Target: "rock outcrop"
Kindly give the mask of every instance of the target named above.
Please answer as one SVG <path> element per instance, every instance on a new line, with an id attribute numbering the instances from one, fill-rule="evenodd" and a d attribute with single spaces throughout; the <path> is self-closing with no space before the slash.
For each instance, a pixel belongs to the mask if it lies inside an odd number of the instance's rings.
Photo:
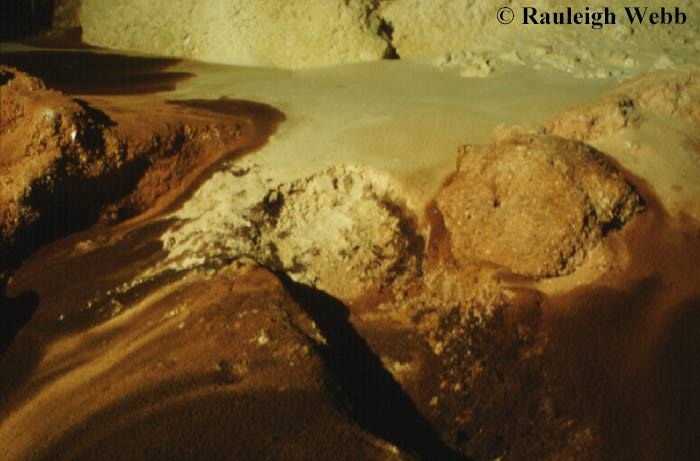
<path id="1" fill-rule="evenodd" d="M 609 160 L 594 149 L 581 143 L 560 138 L 533 134 L 515 134 L 487 146 L 464 146 L 459 157 L 457 172 L 451 182 L 437 197 L 437 205 L 444 217 L 445 225 L 451 236 L 451 249 L 454 256 L 462 262 L 486 261 L 505 267 L 519 274 L 538 277 L 555 276 L 571 272 L 585 260 L 587 253 L 609 231 L 621 227 L 641 209 L 642 199 Z"/>
<path id="2" fill-rule="evenodd" d="M 388 44 L 378 33 L 379 23 L 370 20 L 368 7 L 365 2 L 336 0 L 297 0 L 280 2 L 276 0 L 232 1 L 215 0 L 204 2 L 174 1 L 176 2 L 122 0 L 106 3 L 100 0 L 83 0 L 80 15 L 84 40 L 88 43 L 110 48 L 117 48 L 233 64 L 253 64 L 295 68 L 306 68 L 348 62 L 365 61 L 381 59 L 386 53 Z"/>
<path id="3" fill-rule="evenodd" d="M 163 234 L 164 247 L 170 255 L 166 266 L 177 270 L 224 263 L 233 259 L 250 258 L 267 267 L 287 273 L 293 280 L 314 286 L 344 300 L 351 300 L 373 289 L 381 288 L 405 273 L 415 274 L 418 270 L 424 240 L 416 233 L 414 220 L 404 211 L 390 177 L 368 169 L 350 166 L 337 166 L 309 177 L 267 186 L 253 165 L 250 170 L 221 172 L 201 188 L 177 215 L 184 222 Z M 231 203 L 231 197 L 236 197 L 235 203 Z"/>
<path id="4" fill-rule="evenodd" d="M 557 69 L 584 78 L 605 78 L 636 74 L 641 69 L 673 67 L 685 63 L 696 63 L 700 44 L 700 28 L 691 20 L 677 27 L 663 27 L 629 22 L 623 6 L 610 6 L 617 17 L 616 22 L 594 30 L 592 24 L 570 25 L 524 24 L 524 5 L 497 4 L 489 0 L 295 0 L 282 2 L 275 0 L 211 0 L 206 2 L 117 0 L 107 3 L 100 0 L 82 0 L 79 21 L 85 42 L 98 46 L 233 64 L 268 65 L 299 69 L 393 57 L 433 60 L 438 66 L 457 67 L 463 76 L 485 76 L 505 66 L 526 64 Z M 536 18 L 542 12 L 551 13 L 565 10 L 560 3 L 552 0 L 534 0 L 526 6 L 537 9 Z M 698 17 L 700 8 L 694 1 L 686 0 L 675 4 L 689 18 Z M 512 23 L 502 24 L 497 19 L 499 7 L 512 7 L 514 17 Z M 76 11 L 75 7 L 57 9 L 57 24 L 70 24 L 65 11 Z M 584 12 L 589 5 L 582 0 L 567 2 L 574 11 Z"/>
<path id="5" fill-rule="evenodd" d="M 548 125 L 548 129 L 552 134 L 572 139 L 590 141 L 615 134 L 621 129 L 638 126 L 644 114 L 650 114 L 673 117 L 691 125 L 700 125 L 700 71 L 696 68 L 657 71 L 623 83 L 612 92 L 593 102 L 558 114 Z"/>
<path id="6" fill-rule="evenodd" d="M 100 220 L 106 223 L 118 222 L 150 209 L 166 196 L 172 198 L 208 166 L 238 146 L 255 143 L 266 130 L 259 131 L 250 117 L 228 117 L 211 113 L 203 115 L 156 99 L 150 107 L 158 106 L 163 110 L 155 117 L 144 116 L 137 111 L 116 111 L 115 119 L 87 102 L 47 88 L 40 80 L 11 68 L 3 67 L 0 71 L 0 93 L 2 98 L 0 132 L 0 271 L 7 271 L 29 253 L 50 240 L 81 229 Z M 282 117 L 273 110 L 268 115 Z"/>

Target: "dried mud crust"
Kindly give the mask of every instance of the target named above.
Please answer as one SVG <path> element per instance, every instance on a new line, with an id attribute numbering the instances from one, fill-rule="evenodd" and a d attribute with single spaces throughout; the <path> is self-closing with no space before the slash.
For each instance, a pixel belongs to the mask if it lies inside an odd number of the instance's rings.
<path id="1" fill-rule="evenodd" d="M 686 69 L 668 70 L 653 72 L 631 80 L 622 84 L 609 94 L 592 103 L 560 113 L 548 123 L 547 128 L 550 133 L 571 139 L 589 141 L 612 135 L 625 128 L 639 126 L 646 114 L 662 115 L 676 118 L 692 125 L 700 125 L 700 71 L 696 66 Z"/>
<path id="2" fill-rule="evenodd" d="M 436 201 L 451 239 L 450 249 L 454 257 L 462 263 L 488 262 L 505 267 L 518 274 L 539 277 L 556 276 L 572 272 L 584 261 L 588 253 L 609 231 L 620 228 L 642 208 L 643 200 L 612 163 L 596 150 L 581 143 L 551 136 L 513 133 L 487 146 L 466 145 L 460 151 L 457 171 L 449 184 L 438 195 Z"/>
<path id="3" fill-rule="evenodd" d="M 416 230 L 414 219 L 401 203 L 390 177 L 367 168 L 351 166 L 336 166 L 311 176 L 270 187 L 255 168 L 218 173 L 185 206 L 180 216 L 186 220 L 163 235 L 164 247 L 170 254 L 168 264 L 175 269 L 188 268 L 245 257 L 251 258 L 276 271 L 284 271 L 294 280 L 316 287 L 346 301 L 388 285 L 399 276 L 412 276 L 419 273 L 423 240 Z M 230 197 L 237 197 L 236 203 L 231 204 Z"/>
<path id="4" fill-rule="evenodd" d="M 2 67 L 0 71 L 0 91 L 2 95 L 0 130 L 2 141 L 0 148 L 0 270 L 7 270 L 34 249 L 52 239 L 101 220 L 108 223 L 117 222 L 164 204 L 163 199 L 180 193 L 209 165 L 226 153 L 251 143 L 252 124 L 249 120 L 191 113 L 184 114 L 156 99 L 151 106 L 158 115 L 119 111 L 103 112 L 87 102 L 46 88 L 41 81 L 12 68 Z"/>

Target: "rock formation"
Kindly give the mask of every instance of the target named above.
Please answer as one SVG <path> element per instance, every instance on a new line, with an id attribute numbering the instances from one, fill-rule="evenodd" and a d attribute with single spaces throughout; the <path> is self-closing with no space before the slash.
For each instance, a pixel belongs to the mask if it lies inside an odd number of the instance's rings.
<path id="1" fill-rule="evenodd" d="M 46 88 L 40 80 L 11 68 L 2 67 L 0 71 L 2 103 L 0 164 L 4 173 L 0 177 L 0 253 L 2 260 L 0 271 L 7 271 L 29 253 L 48 241 L 85 227 L 100 220 L 104 222 L 118 222 L 153 208 L 161 198 L 170 195 L 195 179 L 203 170 L 206 164 L 243 144 L 255 141 L 249 122 L 242 118 L 227 120 L 221 117 L 216 121 L 192 114 L 188 120 L 179 119 L 173 125 L 161 117 L 143 117 L 137 112 L 117 114 L 116 121 L 104 112 L 79 99 Z M 164 113 L 173 112 L 175 106 L 164 105 Z"/>
<path id="2" fill-rule="evenodd" d="M 205 2 L 62 0 L 55 2 L 56 26 L 83 30 L 86 42 L 115 48 L 228 63 L 288 67 L 295 72 L 122 55 L 96 50 L 36 50 L 53 37 L 3 47 L 0 91 L 0 458 L 9 460 L 281 459 L 460 460 L 700 459 L 700 370 L 698 339 L 700 328 L 700 113 L 697 22 L 676 27 L 611 25 L 606 27 L 501 25 L 495 17 L 496 3 L 485 0 L 213 0 Z M 687 0 L 677 3 L 694 19 L 700 8 Z M 538 9 L 557 7 L 552 0 L 532 0 Z M 397 57 L 407 62 L 366 62 Z"/>
<path id="3" fill-rule="evenodd" d="M 85 42 L 105 47 L 234 64 L 269 65 L 297 69 L 373 60 L 389 57 L 430 60 L 442 67 L 457 67 L 464 76 L 485 76 L 503 67 L 527 64 L 557 69 L 585 78 L 603 78 L 637 74 L 639 70 L 654 65 L 661 68 L 696 62 L 700 45 L 700 28 L 692 21 L 675 28 L 630 23 L 623 8 L 616 5 L 611 6 L 617 16 L 616 22 L 594 31 L 590 25 L 523 25 L 523 5 L 495 4 L 489 0 L 330 0 L 326 1 L 300 0 L 281 2 L 274 0 L 212 0 L 204 3 L 121 0 L 108 3 L 97 0 L 82 0 L 78 15 Z M 536 0 L 527 5 L 541 11 L 560 11 L 562 4 L 550 0 Z M 512 24 L 499 24 L 496 16 L 499 8 L 510 5 L 516 16 Z M 697 17 L 700 11 L 696 2 L 686 1 L 674 3 L 690 18 Z M 659 46 L 661 35 L 676 51 L 672 57 Z M 76 11 L 74 7 L 57 9 L 58 21 L 66 24 L 66 11 Z M 582 0 L 566 3 L 578 12 L 590 5 Z M 658 50 L 654 61 L 649 62 L 649 49 Z M 504 50 L 502 44 L 507 42 L 513 45 Z"/>
<path id="4" fill-rule="evenodd" d="M 487 261 L 526 276 L 554 276 L 572 272 L 585 258 L 588 252 L 606 233 L 623 225 L 640 209 L 642 200 L 609 161 L 600 153 L 583 144 L 555 137 L 521 134 L 499 140 L 493 146 L 463 146 L 459 157 L 457 173 L 437 198 L 437 205 L 444 217 L 446 228 L 450 234 L 452 252 L 457 259 L 465 263 Z"/>

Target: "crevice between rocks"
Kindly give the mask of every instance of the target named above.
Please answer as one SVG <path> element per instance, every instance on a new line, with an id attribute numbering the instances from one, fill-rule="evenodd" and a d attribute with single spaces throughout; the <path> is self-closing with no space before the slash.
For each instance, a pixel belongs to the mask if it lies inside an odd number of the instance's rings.
<path id="1" fill-rule="evenodd" d="M 349 321 L 349 310 L 342 302 L 326 293 L 306 285 L 294 282 L 285 272 L 277 271 L 276 275 L 292 298 L 314 321 L 328 343 L 320 351 L 326 367 L 338 388 L 339 403 L 348 405 L 352 416 L 361 427 L 376 436 L 392 443 L 406 452 L 414 454 L 418 459 L 467 460 L 465 456 L 445 444 L 436 431 L 419 412 L 415 404 L 385 368 L 381 361 Z"/>
<path id="2" fill-rule="evenodd" d="M 383 0 L 361 0 L 360 7 L 364 9 L 365 21 L 366 26 L 375 33 L 380 38 L 386 42 L 387 46 L 381 59 L 392 60 L 397 60 L 401 58 L 393 42 L 393 36 L 394 28 L 391 22 L 386 20 L 381 14 L 382 4 Z M 353 0 L 345 0 L 346 6 L 351 7 Z"/>
<path id="3" fill-rule="evenodd" d="M 380 38 L 381 38 L 387 42 L 387 47 L 384 53 L 383 59 L 392 60 L 396 60 L 401 59 L 396 48 L 393 43 L 393 35 L 394 29 L 392 23 L 379 16 L 379 26 L 377 32 Z"/>

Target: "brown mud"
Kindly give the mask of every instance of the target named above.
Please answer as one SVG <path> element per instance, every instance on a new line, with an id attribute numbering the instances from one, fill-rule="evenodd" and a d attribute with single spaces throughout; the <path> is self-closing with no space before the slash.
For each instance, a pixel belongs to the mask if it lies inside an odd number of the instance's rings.
<path id="1" fill-rule="evenodd" d="M 441 427 L 443 438 L 475 459 L 662 459 L 696 459 L 700 454 L 695 430 L 700 422 L 700 361 L 700 276 L 695 261 L 700 260 L 700 222 L 685 215 L 670 215 L 650 186 L 612 161 L 644 199 L 646 209 L 620 230 L 607 233 L 604 243 L 619 263 L 611 266 L 596 280 L 568 291 L 548 293 L 546 280 L 509 273 L 506 268 L 483 264 L 472 265 L 463 276 L 477 281 L 483 273 L 490 274 L 514 296 L 505 306 L 497 307 L 485 326 L 471 325 L 447 305 L 418 312 L 414 320 L 429 337 L 439 338 L 442 351 L 434 357 L 438 384 L 424 382 L 424 394 L 435 393 L 436 406 L 427 405 L 425 399 L 416 399 L 423 414 L 429 415 L 434 427 Z M 450 233 L 445 227 L 439 210 L 433 202 L 426 209 L 424 218 L 431 229 L 424 269 L 430 271 L 443 267 L 453 271 L 456 262 L 450 250 Z M 437 326 L 422 319 L 438 314 Z M 384 344 L 377 353 L 386 354 L 392 347 Z"/>
<path id="2" fill-rule="evenodd" d="M 542 323 L 548 338 L 550 376 L 563 404 L 562 412 L 579 414 L 593 421 L 603 435 L 600 450 L 609 459 L 697 459 L 700 455 L 697 429 L 700 425 L 700 329 L 700 274 L 696 263 L 700 258 L 700 223 L 683 215 L 674 218 L 668 214 L 648 186 L 638 177 L 633 181 L 647 201 L 647 209 L 623 230 L 620 237 L 627 244 L 630 260 L 625 270 L 608 274 L 600 282 L 576 289 L 568 293 L 544 298 Z"/>
<path id="3" fill-rule="evenodd" d="M 267 105 L 237 100 L 194 101 L 190 109 L 188 101 L 163 101 L 159 95 L 142 95 L 137 97 L 89 96 L 79 99 L 43 87 L 41 82 L 17 71 L 7 71 L 11 81 L 3 87 L 3 125 L 7 126 L 0 161 L 6 169 L 2 199 L 7 208 L 3 230 L 7 242 L 2 242 L 2 268 L 7 269 L 44 243 L 68 233 L 83 229 L 98 220 L 110 224 L 140 215 L 144 218 L 151 217 L 182 200 L 222 163 L 260 148 L 285 118 L 282 113 Z"/>
<path id="4" fill-rule="evenodd" d="M 126 146 L 136 154 L 134 165 L 115 175 L 107 171 L 94 179 L 65 178 L 66 186 L 59 191 L 34 199 L 41 187 L 33 187 L 30 206 L 41 213 L 34 226 L 21 230 L 3 251 L 0 271 L 16 268 L 20 261 L 39 247 L 68 233 L 79 231 L 101 219 L 97 226 L 49 246 L 33 254 L 23 265 L 33 267 L 33 260 L 42 268 L 17 271 L 6 291 L 5 280 L 0 280 L 0 325 L 0 351 L 4 351 L 12 344 L 16 353 L 3 355 L 2 360 L 7 366 L 0 384 L 3 391 L 3 404 L 10 393 L 8 389 L 22 382 L 35 366 L 44 346 L 55 337 L 85 328 L 108 315 L 114 302 L 128 306 L 153 289 L 155 283 L 163 284 L 172 279 L 167 273 L 128 292 L 129 299 L 114 299 L 108 295 L 109 289 L 135 277 L 152 262 L 162 256 L 160 235 L 171 222 L 156 219 L 185 198 L 209 175 L 224 162 L 261 148 L 285 116 L 272 107 L 247 101 L 220 100 L 211 102 L 218 110 L 206 110 L 207 101 L 197 100 L 194 108 L 187 108 L 188 101 L 166 102 L 156 95 L 140 95 L 138 104 L 112 97 L 73 99 L 91 120 L 103 120 L 105 131 L 120 141 L 120 157 Z M 50 90 L 39 104 L 54 104 L 60 110 L 72 100 Z M 17 333 L 32 317 L 40 304 L 34 323 L 40 335 L 22 336 L 14 340 Z M 157 83 L 160 76 L 167 82 L 169 77 L 151 64 L 148 71 L 153 73 L 152 82 Z M 30 122 L 23 140 L 30 140 L 33 127 Z M 130 222 L 116 227 L 112 224 L 135 216 Z M 25 115 L 37 108 L 25 106 Z M 148 90 L 164 89 L 160 83 Z M 14 162 L 11 153 L 4 161 Z M 107 135 L 99 133 L 101 140 Z M 55 321 L 61 319 L 57 329 Z M 72 311 L 69 306 L 81 309 Z"/>
<path id="5" fill-rule="evenodd" d="M 608 267 L 599 279 L 564 293 L 547 293 L 546 280 L 507 273 L 492 264 L 478 264 L 456 275 L 464 285 L 486 285 L 481 273 L 496 273 L 497 287 L 510 293 L 484 330 L 470 329 L 451 305 L 428 306 L 432 310 L 401 317 L 393 311 L 428 289 L 415 280 L 345 304 L 322 291 L 291 281 L 287 275 L 236 261 L 209 271 L 207 265 L 190 273 L 165 272 L 151 278 L 142 275 L 166 256 L 161 238 L 164 231 L 179 224 L 162 216 L 180 205 L 224 162 L 262 147 L 285 116 L 269 106 L 230 100 L 165 101 L 154 95 L 132 97 L 98 92 L 84 99 L 115 122 L 115 131 L 146 143 L 162 118 L 207 124 L 214 120 L 242 129 L 237 146 L 160 163 L 138 178 L 129 220 L 116 224 L 106 222 L 50 242 L 26 258 L 8 283 L 2 300 L 7 321 L 0 344 L 0 444 L 14 450 L 8 459 L 333 459 L 642 459 L 699 459 L 700 390 L 700 223 L 684 215 L 670 215 L 646 181 L 624 172 L 644 200 L 645 208 L 620 229 L 612 229 L 602 239 L 621 263 Z M 451 235 L 434 201 L 423 216 L 431 230 L 419 278 L 441 270 L 450 276 L 460 269 L 451 250 Z M 438 354 L 432 342 L 436 337 L 446 344 Z"/>
<path id="6" fill-rule="evenodd" d="M 204 375 L 139 394 L 128 394 L 114 407 L 95 407 L 93 415 L 57 440 L 43 454 L 71 453 L 78 459 L 87 459 L 102 451 L 118 460 L 126 453 L 138 460 L 160 455 L 183 459 L 196 454 L 221 459 L 231 452 L 241 456 L 274 455 L 297 460 L 303 452 L 316 459 L 326 459 L 328 451 L 351 442 L 347 460 L 367 455 L 361 437 L 335 408 L 347 405 L 358 426 L 410 453 L 451 452 L 442 439 L 479 459 L 487 453 L 504 453 L 508 459 L 530 459 L 552 454 L 550 443 L 536 444 L 562 434 L 580 434 L 582 448 L 570 454 L 565 447 L 580 442 L 563 440 L 559 459 L 579 459 L 582 453 L 595 459 L 693 459 L 699 453 L 695 433 L 700 413 L 698 350 L 700 284 L 694 263 L 700 256 L 700 224 L 686 217 L 669 215 L 649 188 L 636 177 L 631 181 L 645 199 L 646 209 L 620 231 L 609 234 L 629 255 L 629 263 L 594 283 L 557 296 L 532 291 L 533 279 L 520 289 L 530 293 L 509 307 L 519 328 L 529 325 L 533 348 L 543 352 L 516 374 L 508 367 L 510 352 L 501 343 L 491 352 L 500 363 L 502 383 L 471 389 L 482 396 L 477 408 L 493 412 L 474 415 L 481 435 L 451 426 L 445 418 L 461 400 L 442 399 L 437 407 L 429 406 L 429 397 L 436 392 L 449 360 L 432 355 L 422 339 L 391 325 L 357 318 L 355 313 L 373 310 L 367 306 L 348 308 L 327 295 L 288 281 L 285 289 L 318 326 L 328 344 L 318 358 L 339 390 L 323 397 L 307 391 L 221 393 L 209 389 L 210 378 Z M 7 294 L 18 302 L 41 305 L 1 360 L 3 414 L 19 406 L 57 376 L 22 385 L 52 342 L 106 322 L 96 311 L 80 312 L 75 306 L 85 306 L 92 294 L 106 291 L 122 280 L 129 280 L 160 255 L 158 237 L 163 223 L 130 232 L 86 256 L 74 250 L 83 242 L 110 242 L 109 229 L 95 229 L 71 236 L 34 254 L 16 273 Z M 419 378 L 397 381 L 386 372 L 392 362 L 413 362 L 420 355 Z M 449 247 L 438 242 L 448 236 L 437 215 L 431 218 L 435 226 L 428 257 L 446 258 Z M 542 425 L 524 431 L 544 403 L 565 428 Z M 147 288 L 119 301 L 125 306 L 134 306 L 149 293 L 173 282 L 177 277 Z M 246 421 L 243 431 L 227 415 L 233 414 Z M 125 333 L 117 331 L 106 339 L 119 343 Z M 240 280 L 233 285 L 245 290 L 251 281 Z M 524 281 L 516 277 L 507 280 L 510 285 Z M 152 353 L 166 348 L 154 343 Z M 323 442 L 309 442 L 323 433 Z M 115 446 L 125 447 L 118 453 L 109 451 Z M 252 335 L 261 324 L 250 325 Z"/>
<path id="7" fill-rule="evenodd" d="M 62 414 L 69 408 L 85 417 L 62 417 L 63 430 L 44 443 L 35 443 L 31 451 L 39 459 L 109 459 L 236 459 L 380 459 L 383 448 L 347 420 L 345 404 L 335 395 L 334 384 L 322 366 L 325 347 L 311 339 L 316 333 L 308 316 L 291 300 L 271 273 L 258 269 L 185 284 L 146 309 L 133 313 L 134 320 L 113 330 L 106 329 L 110 320 L 100 320 L 91 328 L 83 324 L 85 338 L 74 356 L 60 361 L 59 368 L 28 386 L 4 389 L 0 420 L 12 417 L 12 408 L 31 408 L 44 387 L 61 381 L 70 390 L 73 385 L 81 386 L 81 373 L 91 373 L 90 363 L 96 358 L 121 356 L 107 372 L 95 374 L 90 385 L 80 390 L 94 400 L 85 407 L 74 407 L 75 400 L 51 399 L 41 411 Z M 21 377 L 6 374 L 13 356 L 31 357 L 17 345 L 28 338 L 27 331 L 34 330 L 35 317 L 2 359 L 3 382 L 22 383 Z M 128 342 L 143 342 L 132 351 L 119 352 Z M 76 319 L 67 315 L 61 322 L 71 324 Z M 45 303 L 52 305 L 56 299 L 51 293 Z M 47 339 L 40 332 L 34 331 L 33 338 Z M 174 312 L 174 305 L 191 306 Z M 58 343 L 55 339 L 44 342 L 45 346 Z"/>

